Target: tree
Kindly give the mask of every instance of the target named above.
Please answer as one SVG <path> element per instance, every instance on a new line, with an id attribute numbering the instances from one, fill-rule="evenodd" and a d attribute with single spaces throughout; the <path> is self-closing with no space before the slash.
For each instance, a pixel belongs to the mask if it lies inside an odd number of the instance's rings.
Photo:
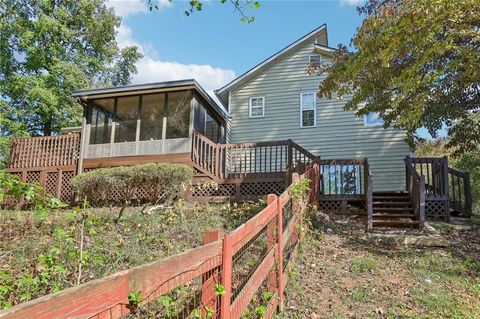
<path id="1" fill-rule="evenodd" d="M 355 111 L 358 116 L 377 111 L 385 122 L 385 127 L 391 126 L 405 130 L 411 147 L 418 138 L 416 134 L 417 128 L 424 127 L 435 137 L 438 130 L 445 126 L 453 132 L 462 130 L 463 134 L 452 134 L 452 143 L 458 145 L 475 139 L 469 133 L 479 132 L 478 121 L 472 120 L 480 110 L 480 2 L 476 0 L 370 0 L 363 6 L 358 8 L 359 13 L 367 16 L 351 41 L 354 49 L 351 53 L 342 44 L 334 54 L 331 65 L 309 67 L 310 72 L 328 73 L 326 78 L 320 85 L 319 95 L 330 97 L 334 91 L 341 97 L 348 97 L 345 109 Z"/>
<path id="2" fill-rule="evenodd" d="M 223 4 L 228 3 L 232 5 L 235 11 L 239 13 L 241 17 L 240 20 L 243 23 L 254 23 L 254 15 L 248 15 L 245 11 L 250 11 L 254 9 L 260 9 L 260 1 L 252 0 L 219 0 L 219 2 Z M 206 1 L 196 0 L 189 0 L 189 8 L 184 11 L 185 15 L 189 16 L 195 12 L 202 11 L 203 9 L 203 3 Z M 160 8 L 157 6 L 158 0 L 147 0 L 150 10 L 156 9 Z M 173 2 L 173 0 L 168 0 L 169 2 Z"/>
<path id="3" fill-rule="evenodd" d="M 81 107 L 70 98 L 71 92 L 76 89 L 108 85 L 127 84 L 136 70 L 134 64 L 141 56 L 136 47 L 130 47 L 120 50 L 115 40 L 116 30 L 121 21 L 112 10 L 107 8 L 103 0 L 69 0 L 53 1 L 31 0 L 4 0 L 0 6 L 0 113 L 0 134 L 2 138 L 0 144 L 4 145 L 7 136 L 51 135 L 59 132 L 60 128 L 80 124 Z"/>

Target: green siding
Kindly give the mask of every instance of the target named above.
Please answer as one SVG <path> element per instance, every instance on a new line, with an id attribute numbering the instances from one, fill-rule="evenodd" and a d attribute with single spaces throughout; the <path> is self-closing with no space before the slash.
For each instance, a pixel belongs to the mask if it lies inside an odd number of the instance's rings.
<path id="1" fill-rule="evenodd" d="M 317 126 L 313 128 L 300 128 L 300 93 L 312 91 L 316 92 L 323 77 L 315 75 L 310 76 L 306 74 L 305 69 L 310 54 L 314 54 L 314 39 L 304 44 L 239 87 L 233 88 L 230 92 L 230 113 L 231 119 L 229 137 L 230 142 L 235 143 L 291 139 L 313 153 L 319 155 L 324 159 L 343 158 L 354 158 L 367 157 L 373 170 L 374 190 L 403 190 L 405 186 L 405 180 L 403 158 L 411 153 L 404 140 L 405 136 L 403 132 L 392 129 L 384 129 L 380 127 L 364 127 L 363 118 L 355 117 L 352 112 L 342 110 L 346 100 L 317 98 Z M 248 98 L 253 96 L 265 96 L 265 118 L 248 118 Z"/>

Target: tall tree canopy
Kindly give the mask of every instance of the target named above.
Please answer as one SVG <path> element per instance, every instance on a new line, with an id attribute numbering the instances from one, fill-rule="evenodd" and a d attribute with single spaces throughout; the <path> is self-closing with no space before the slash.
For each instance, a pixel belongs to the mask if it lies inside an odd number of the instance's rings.
<path id="1" fill-rule="evenodd" d="M 128 84 L 132 76 L 136 71 L 134 64 L 141 56 L 136 47 L 119 48 L 115 39 L 116 30 L 122 20 L 114 14 L 113 10 L 106 7 L 104 0 L 2 0 L 0 8 L 0 147 L 5 148 L 7 143 L 6 136 L 50 135 L 59 131 L 61 127 L 78 125 L 81 117 L 81 108 L 70 99 L 72 90 L 97 86 Z"/>
<path id="2" fill-rule="evenodd" d="M 446 125 L 450 130 L 452 141 L 456 146 L 466 146 L 465 141 L 478 141 L 460 150 L 467 151 L 469 147 L 479 147 L 480 133 L 478 115 L 480 108 L 480 0 L 368 0 L 364 6 L 358 8 L 359 13 L 366 17 L 352 40 L 353 52 L 349 52 L 345 46 L 340 46 L 334 56 L 332 65 L 319 68 L 319 73 L 328 72 L 327 78 L 320 85 L 319 96 L 330 96 L 335 91 L 341 96 L 351 96 L 346 105 L 346 109 L 356 111 L 357 115 L 363 115 L 371 111 L 378 112 L 385 121 L 385 126 L 392 126 L 406 130 L 411 146 L 417 137 L 416 132 L 418 128 L 425 127 L 435 137 L 437 131 Z"/>

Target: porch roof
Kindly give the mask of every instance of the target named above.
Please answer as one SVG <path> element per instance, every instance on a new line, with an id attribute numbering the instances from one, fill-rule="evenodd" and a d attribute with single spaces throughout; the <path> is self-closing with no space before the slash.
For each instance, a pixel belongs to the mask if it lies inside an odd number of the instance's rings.
<path id="1" fill-rule="evenodd" d="M 89 89 L 78 90 L 73 92 L 71 96 L 83 103 L 94 98 L 100 98 L 114 96 L 122 96 L 136 94 L 152 93 L 172 90 L 177 89 L 193 89 L 224 119 L 228 118 L 228 112 L 211 97 L 195 79 L 186 79 L 182 80 L 150 83 L 130 85 L 105 88 Z"/>

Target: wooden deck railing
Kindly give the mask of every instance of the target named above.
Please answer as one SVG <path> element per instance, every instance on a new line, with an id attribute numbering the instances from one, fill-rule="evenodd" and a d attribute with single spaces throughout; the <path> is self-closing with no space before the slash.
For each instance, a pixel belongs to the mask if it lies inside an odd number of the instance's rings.
<path id="1" fill-rule="evenodd" d="M 470 180 L 470 176 L 468 172 L 462 172 L 449 167 L 447 157 L 437 158 L 413 158 L 407 157 L 407 161 L 412 165 L 414 169 L 419 175 L 424 177 L 425 183 L 425 197 L 426 201 L 439 201 L 450 202 L 446 206 L 446 210 L 451 209 L 463 215 L 470 216 L 472 212 L 472 197 Z M 450 213 L 446 211 L 443 216 L 448 216 Z M 407 181 L 408 183 L 408 174 Z"/>
<path id="2" fill-rule="evenodd" d="M 444 200 L 448 199 L 448 161 L 447 157 L 437 158 L 428 158 L 424 157 L 420 158 L 415 158 L 407 157 L 408 160 L 420 176 L 424 176 L 425 180 L 425 193 L 426 199 L 439 200 Z"/>
<path id="3" fill-rule="evenodd" d="M 369 165 L 367 158 L 361 159 L 320 159 L 320 170 L 323 178 L 322 195 L 324 196 L 337 197 L 354 197 L 363 198 L 368 190 Z"/>
<path id="4" fill-rule="evenodd" d="M 473 206 L 472 197 L 471 187 L 470 180 L 470 176 L 468 172 L 463 172 L 456 170 L 452 168 L 448 168 L 448 183 L 449 187 L 448 191 L 450 206 L 453 210 L 468 216 L 472 215 L 472 204 Z"/>
<path id="5" fill-rule="evenodd" d="M 423 229 L 425 221 L 425 176 L 419 174 L 412 163 L 411 158 L 407 157 L 405 159 L 406 181 L 406 188 L 410 195 L 411 200 L 414 210 L 419 222 L 419 228 Z"/>
<path id="6" fill-rule="evenodd" d="M 218 179 L 236 179 L 278 177 L 284 177 L 287 168 L 295 163 L 300 163 L 304 165 L 309 165 L 320 159 L 291 140 L 266 142 L 229 144 L 218 144 L 213 142 L 203 135 L 194 131 L 192 138 L 191 154 L 193 162 L 201 168 L 205 170 Z"/>
<path id="7" fill-rule="evenodd" d="M 64 167 L 76 165 L 78 160 L 80 144 L 80 134 L 70 134 L 66 135 L 40 137 L 22 138 L 13 138 L 8 165 L 9 169 L 56 167 Z"/>
<path id="8" fill-rule="evenodd" d="M 293 262 L 300 237 L 297 227 L 302 210 L 306 209 L 306 203 L 295 203 L 286 190 L 281 196 L 268 195 L 268 206 L 254 217 L 229 234 L 223 234 L 217 231 L 209 232 L 205 236 L 206 245 L 148 264 L 137 267 L 75 287 L 21 304 L 0 313 L 0 318 L 47 319 L 80 318 L 111 319 L 124 317 L 131 309 L 127 297 L 130 292 L 137 292 L 144 298 L 139 307 L 161 318 L 193 318 L 238 319 L 251 303 L 265 298 L 253 298 L 269 291 L 264 318 L 271 318 L 276 311 L 278 305 L 283 303 L 283 292 L 289 278 L 289 265 Z M 312 185 L 319 185 L 319 168 L 308 169 L 304 176 L 310 179 Z M 315 198 L 316 187 L 312 187 L 306 199 Z M 166 305 L 157 299 L 162 296 L 171 302 Z M 219 283 L 224 289 L 224 294 L 218 294 Z M 181 288 L 182 294 L 171 293 Z M 294 180 L 299 180 L 298 174 L 294 174 Z"/>

